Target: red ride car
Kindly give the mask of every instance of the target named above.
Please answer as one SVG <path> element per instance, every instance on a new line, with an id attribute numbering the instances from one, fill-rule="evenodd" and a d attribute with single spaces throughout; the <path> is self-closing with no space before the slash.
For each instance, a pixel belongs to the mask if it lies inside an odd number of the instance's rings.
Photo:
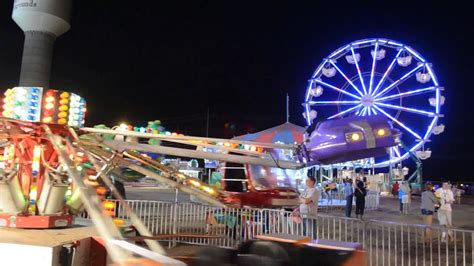
<path id="1" fill-rule="evenodd" d="M 299 205 L 299 194 L 296 185 L 296 179 L 297 171 L 256 165 L 245 165 L 234 163 L 226 163 L 225 167 L 221 167 L 222 179 L 222 189 L 226 191 L 230 197 L 226 198 L 228 202 L 240 207 L 248 206 L 248 207 L 271 208 L 293 208 Z"/>

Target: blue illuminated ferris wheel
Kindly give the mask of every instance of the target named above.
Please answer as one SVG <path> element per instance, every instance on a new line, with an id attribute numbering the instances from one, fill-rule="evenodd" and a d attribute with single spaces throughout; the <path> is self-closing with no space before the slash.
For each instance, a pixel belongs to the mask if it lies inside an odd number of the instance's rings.
<path id="1" fill-rule="evenodd" d="M 374 38 L 356 41 L 339 48 L 322 61 L 310 79 L 303 105 L 305 109 L 304 115 L 309 125 L 317 113 L 318 119 L 332 119 L 355 115 L 361 116 L 384 115 L 403 133 L 402 138 L 403 145 L 391 148 L 385 158 L 380 158 L 365 167 L 385 167 L 389 165 L 398 163 L 412 155 L 425 159 L 431 156 L 431 151 L 425 148 L 432 134 L 441 134 L 444 130 L 444 125 L 438 123 L 441 116 L 441 107 L 444 103 L 443 89 L 439 84 L 431 64 L 416 51 L 410 47 L 392 40 Z"/>

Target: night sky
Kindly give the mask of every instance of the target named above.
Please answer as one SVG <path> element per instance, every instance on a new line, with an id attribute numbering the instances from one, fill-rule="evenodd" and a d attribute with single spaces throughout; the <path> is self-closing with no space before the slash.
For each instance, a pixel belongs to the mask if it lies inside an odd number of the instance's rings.
<path id="1" fill-rule="evenodd" d="M 123 121 L 144 126 L 147 121 L 160 119 L 168 129 L 186 134 L 206 136 L 206 113 L 210 110 L 210 137 L 230 137 L 271 127 L 285 122 L 285 94 L 290 94 L 291 122 L 304 125 L 301 106 L 309 77 L 322 59 L 337 48 L 354 40 L 372 37 L 393 39 L 409 45 L 422 53 L 427 60 L 432 62 L 440 83 L 445 87 L 446 102 L 443 110 L 446 129 L 444 134 L 433 137 L 429 146 L 433 152 L 432 158 L 424 162 L 424 178 L 473 179 L 474 147 L 474 123 L 472 107 L 474 103 L 473 75 L 474 71 L 474 19 L 468 7 L 427 4 L 415 6 L 394 1 L 385 1 L 383 5 L 357 3 L 353 6 L 341 3 L 325 6 L 320 4 L 306 5 L 274 4 L 272 0 L 266 4 L 239 5 L 234 1 L 189 1 L 170 6 L 152 4 L 156 1 L 137 1 L 135 5 L 122 1 L 75 1 L 70 31 L 56 41 L 51 81 L 51 87 L 78 93 L 88 101 L 87 125 L 104 124 L 111 126 Z M 0 1 L 0 88 L 5 89 L 18 84 L 24 34 L 11 19 L 12 1 Z"/>

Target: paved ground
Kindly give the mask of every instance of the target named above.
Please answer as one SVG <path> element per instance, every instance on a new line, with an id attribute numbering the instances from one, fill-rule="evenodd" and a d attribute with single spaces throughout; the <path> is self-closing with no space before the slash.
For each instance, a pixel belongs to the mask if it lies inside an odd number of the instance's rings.
<path id="1" fill-rule="evenodd" d="M 367 211 L 364 216 L 365 219 L 370 219 L 406 223 L 415 223 L 422 224 L 422 216 L 420 210 L 420 196 L 415 196 L 412 200 L 410 211 L 408 214 L 399 214 L 399 204 L 397 199 L 393 198 L 381 197 L 379 209 L 374 211 Z M 452 205 L 453 209 L 453 227 L 471 230 L 474 230 L 474 196 L 464 196 L 461 203 Z M 332 215 L 343 215 L 343 211 L 330 213 Z M 439 224 L 435 214 L 433 221 L 434 224 Z M 353 212 L 353 217 L 356 217 Z"/>
<path id="2" fill-rule="evenodd" d="M 420 197 L 416 196 L 412 198 L 411 211 L 407 214 L 399 214 L 398 204 L 398 200 L 395 198 L 384 197 L 380 198 L 380 206 L 378 210 L 372 211 L 367 211 L 363 218 L 366 220 L 376 220 L 401 223 L 410 224 L 422 224 L 422 217 L 419 209 L 420 201 Z M 474 196 L 466 196 L 462 198 L 462 204 L 457 204 L 453 205 L 453 223 L 456 228 L 470 230 L 474 230 L 474 200 Z M 127 188 L 127 199 L 148 200 L 175 201 L 175 190 L 153 188 Z M 178 244 L 179 245 L 166 251 L 169 256 L 188 256 L 192 257 L 209 247 L 196 245 Z M 181 202 L 190 202 L 190 196 L 180 192 L 177 199 Z M 337 216 L 344 216 L 344 211 L 340 209 L 338 210 L 333 210 L 325 214 Z M 392 255 L 398 258 L 401 256 L 407 256 L 405 250 L 393 253 Z M 453 251 L 451 246 L 448 253 L 452 254 Z M 438 221 L 435 217 L 434 224 L 438 224 Z M 435 248 L 435 257 L 439 256 Z M 468 246 L 467 251 L 472 250 Z M 469 254 L 468 260 L 472 259 Z M 458 256 L 463 252 L 459 251 Z M 164 247 L 168 246 L 165 242 Z M 443 252 L 439 253 L 443 256 Z"/>
<path id="3" fill-rule="evenodd" d="M 380 208 L 375 211 L 367 211 L 364 217 L 366 219 L 370 219 L 406 223 L 422 223 L 422 218 L 419 207 L 420 205 L 420 196 L 414 196 L 412 200 L 411 211 L 407 214 L 399 215 L 398 200 L 394 198 L 381 197 L 380 202 Z M 462 198 L 462 204 L 458 205 L 458 204 L 453 205 L 453 225 L 458 228 L 474 230 L 474 223 L 472 222 L 474 219 L 474 196 L 466 196 Z M 164 201 L 175 201 L 175 190 L 156 188 L 138 188 L 126 187 L 127 199 L 151 200 Z M 181 202 L 189 202 L 191 197 L 187 194 L 179 191 L 178 196 L 178 200 Z M 329 215 L 335 215 L 340 216 L 344 215 L 342 210 L 331 211 Z M 434 219 L 434 223 L 437 224 L 437 219 Z M 355 215 L 353 212 L 353 218 Z"/>

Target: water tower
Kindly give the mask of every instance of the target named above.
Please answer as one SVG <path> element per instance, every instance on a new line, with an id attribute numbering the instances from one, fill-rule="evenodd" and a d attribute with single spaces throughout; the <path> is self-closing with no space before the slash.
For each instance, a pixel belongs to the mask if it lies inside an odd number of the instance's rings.
<path id="1" fill-rule="evenodd" d="M 13 7 L 12 18 L 24 32 L 25 36 L 24 46 L 19 86 L 49 88 L 49 83 L 54 43 L 56 39 L 70 29 L 71 0 L 15 0 Z"/>

